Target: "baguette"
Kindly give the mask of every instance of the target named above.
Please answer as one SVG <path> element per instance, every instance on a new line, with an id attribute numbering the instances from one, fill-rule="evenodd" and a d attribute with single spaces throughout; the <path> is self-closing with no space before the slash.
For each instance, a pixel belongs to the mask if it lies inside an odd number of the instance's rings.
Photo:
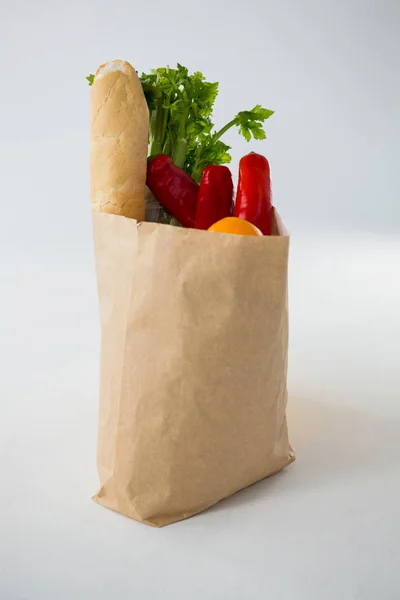
<path id="1" fill-rule="evenodd" d="M 138 75 L 128 62 L 116 60 L 100 66 L 95 75 L 91 91 L 90 173 L 91 187 L 91 200 L 93 210 L 120 215 L 142 221 L 145 217 L 145 189 L 148 141 L 148 127 L 149 115 L 146 101 Z"/>

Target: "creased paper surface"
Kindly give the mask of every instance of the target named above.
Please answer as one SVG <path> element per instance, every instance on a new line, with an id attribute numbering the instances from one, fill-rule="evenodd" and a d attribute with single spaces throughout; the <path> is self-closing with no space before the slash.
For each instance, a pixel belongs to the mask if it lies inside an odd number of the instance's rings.
<path id="1" fill-rule="evenodd" d="M 153 526 L 162 526 L 194 515 L 239 490 L 282 469 L 295 459 L 289 443 L 286 424 L 288 328 L 287 299 L 287 277 L 289 238 L 285 235 L 257 237 L 220 234 L 132 220 L 110 214 L 93 212 L 96 263 L 102 334 L 98 461 L 100 488 L 94 499 L 102 505 Z M 277 218 L 277 227 L 284 233 Z"/>

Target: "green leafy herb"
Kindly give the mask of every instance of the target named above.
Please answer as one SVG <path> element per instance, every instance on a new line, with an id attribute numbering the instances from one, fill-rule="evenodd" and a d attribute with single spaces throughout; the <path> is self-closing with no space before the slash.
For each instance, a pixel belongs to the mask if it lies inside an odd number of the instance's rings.
<path id="1" fill-rule="evenodd" d="M 231 162 L 230 147 L 220 139 L 231 127 L 236 126 L 240 134 L 249 142 L 252 138 L 259 140 L 265 139 L 266 135 L 263 124 L 274 112 L 257 105 L 251 110 L 240 112 L 220 130 L 215 130 L 211 117 L 218 92 L 218 82 L 208 83 L 199 71 L 190 74 L 185 66 L 178 64 L 175 69 L 167 67 L 154 70 L 147 74 L 143 73 L 140 78 L 150 113 L 149 134 L 149 156 L 164 153 L 170 155 L 175 163 L 191 175 L 196 181 L 200 181 L 203 169 L 210 164 L 225 164 Z M 87 77 L 89 85 L 93 84 L 94 74 Z"/>
<path id="2" fill-rule="evenodd" d="M 231 157 L 229 153 L 230 147 L 223 143 L 220 139 L 231 127 L 236 126 L 239 128 L 239 133 L 244 136 L 248 142 L 253 138 L 258 140 L 265 139 L 266 135 L 262 125 L 264 121 L 274 114 L 274 111 L 263 108 L 257 104 L 252 110 L 239 112 L 234 119 L 233 119 L 217 132 L 210 131 L 207 135 L 202 136 L 201 143 L 195 148 L 194 153 L 195 157 L 191 165 L 192 175 L 195 180 L 199 180 L 203 169 L 210 164 L 225 164 L 231 162 Z M 189 156 L 189 162 L 191 157 Z"/>
<path id="3" fill-rule="evenodd" d="M 150 111 L 149 155 L 154 155 L 162 152 L 170 155 L 178 166 L 187 170 L 189 166 L 187 160 L 188 153 L 199 143 L 199 136 L 205 132 L 210 132 L 213 126 L 210 118 L 218 91 L 218 84 L 206 82 L 204 77 L 199 71 L 189 75 L 187 68 L 179 64 L 175 70 L 168 67 L 155 70 L 141 76 L 141 80 Z"/>

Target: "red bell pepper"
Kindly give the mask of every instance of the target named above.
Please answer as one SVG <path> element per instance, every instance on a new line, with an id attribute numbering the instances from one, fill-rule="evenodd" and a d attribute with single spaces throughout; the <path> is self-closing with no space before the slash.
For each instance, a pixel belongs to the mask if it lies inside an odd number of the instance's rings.
<path id="1" fill-rule="evenodd" d="M 231 173 L 228 167 L 219 165 L 212 165 L 204 168 L 202 175 L 198 197 L 196 218 L 195 225 L 196 229 L 207 229 L 222 218 L 232 216 L 233 212 L 233 183 Z"/>
<path id="2" fill-rule="evenodd" d="M 252 152 L 246 155 L 240 160 L 239 167 L 239 176 L 234 215 L 250 222 L 261 230 L 264 235 L 271 235 L 273 226 L 273 212 L 270 167 L 268 160 L 264 156 Z"/>
<path id="3" fill-rule="evenodd" d="M 184 171 L 175 165 L 170 157 L 164 154 L 160 154 L 149 160 L 147 168 L 147 175 L 146 184 L 160 204 L 183 226 L 193 228 L 195 224 L 199 185 Z"/>

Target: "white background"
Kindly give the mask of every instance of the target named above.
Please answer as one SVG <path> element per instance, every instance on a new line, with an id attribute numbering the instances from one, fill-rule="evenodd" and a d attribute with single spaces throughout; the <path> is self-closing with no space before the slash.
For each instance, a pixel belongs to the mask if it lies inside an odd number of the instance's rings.
<path id="1" fill-rule="evenodd" d="M 0 244 L 0 600 L 16 600 L 132 598 L 146 599 L 397 600 L 400 596 L 400 465 L 400 347 L 399 56 L 400 5 L 396 0 L 274 1 L 133 2 L 47 1 L 0 3 L 1 97 L 0 159 L 1 193 Z M 267 124 L 268 141 L 248 145 L 233 132 L 226 137 L 233 147 L 233 172 L 241 155 L 252 149 L 267 154 L 272 164 L 275 203 L 291 232 L 289 426 L 297 462 L 280 474 L 246 490 L 197 517 L 157 531 L 100 508 L 89 499 L 97 489 L 96 459 L 99 329 L 89 196 L 89 89 L 84 78 L 102 62 L 115 58 L 127 59 L 140 71 L 179 61 L 221 83 L 214 118 L 220 127 L 237 112 L 260 103 L 277 111 Z"/>

